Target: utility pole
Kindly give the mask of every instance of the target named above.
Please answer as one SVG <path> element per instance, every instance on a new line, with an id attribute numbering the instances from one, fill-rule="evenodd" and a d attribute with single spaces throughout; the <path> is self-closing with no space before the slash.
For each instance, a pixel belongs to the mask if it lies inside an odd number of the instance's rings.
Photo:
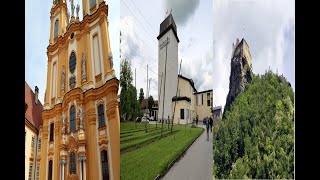
<path id="1" fill-rule="evenodd" d="M 163 71 L 161 75 L 160 88 L 160 92 L 158 92 L 158 103 L 159 101 L 158 106 L 158 110 L 159 108 L 160 103 L 161 89 L 162 83 Z M 157 122 L 159 118 L 158 119 L 156 121 L 156 129 L 157 127 Z M 159 117 L 159 113 L 158 116 Z"/>
<path id="2" fill-rule="evenodd" d="M 134 120 L 136 121 L 137 113 L 137 94 L 136 81 L 136 67 L 135 69 L 135 87 L 136 91 L 135 104 L 135 109 L 134 107 L 135 111 L 135 119 Z M 137 123 L 136 125 L 137 122 L 135 122 L 135 128 L 137 128 Z"/>
<path id="3" fill-rule="evenodd" d="M 173 122 L 175 113 L 177 98 L 179 83 L 179 76 L 178 78 L 178 82 L 177 87 L 176 94 L 175 98 L 176 96 L 174 110 L 172 119 L 171 130 L 171 134 L 172 132 L 173 126 Z M 179 71 L 178 75 L 180 75 L 181 70 L 181 66 L 182 60 L 181 58 L 180 64 Z"/>
<path id="4" fill-rule="evenodd" d="M 168 41 L 168 37 L 167 37 L 166 41 L 167 39 L 166 46 L 166 51 L 165 66 L 164 81 L 164 90 L 163 94 L 164 92 L 163 98 L 163 102 L 162 107 L 163 105 L 162 110 L 162 123 L 161 134 L 161 138 L 162 136 L 163 126 L 164 112 L 164 108 L 165 94 L 166 90 L 165 92 L 166 78 L 166 73 L 167 59 L 167 49 Z"/>
<path id="5" fill-rule="evenodd" d="M 148 93 L 148 63 L 147 66 L 147 92 L 146 90 L 147 98 L 146 96 L 147 100 L 148 101 L 149 94 Z M 146 113 L 148 108 L 148 103 L 146 105 Z M 149 113 L 147 113 L 147 114 L 148 114 Z"/>

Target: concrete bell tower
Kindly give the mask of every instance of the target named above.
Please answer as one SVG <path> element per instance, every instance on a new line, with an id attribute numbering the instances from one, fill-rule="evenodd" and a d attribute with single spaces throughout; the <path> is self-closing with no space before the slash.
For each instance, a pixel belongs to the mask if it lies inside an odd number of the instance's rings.
<path id="1" fill-rule="evenodd" d="M 165 121 L 169 116 L 171 120 L 173 114 L 172 109 L 172 99 L 175 95 L 177 86 L 178 78 L 177 73 L 178 75 L 178 47 L 179 39 L 177 35 L 177 28 L 175 22 L 171 13 L 167 17 L 160 25 L 160 30 L 158 38 L 157 36 L 158 42 L 158 75 L 159 73 L 158 82 L 159 109 L 159 119 L 162 119 L 162 114 Z"/>

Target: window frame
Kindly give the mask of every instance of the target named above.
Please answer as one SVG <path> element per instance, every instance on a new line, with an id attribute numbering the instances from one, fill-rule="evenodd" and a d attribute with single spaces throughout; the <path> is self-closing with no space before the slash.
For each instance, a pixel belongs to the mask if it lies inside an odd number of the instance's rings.
<path id="1" fill-rule="evenodd" d="M 76 156 L 74 152 L 71 152 L 69 156 L 69 163 L 70 161 L 69 166 L 69 174 L 76 174 L 77 172 L 76 164 L 77 166 L 76 161 Z"/>
<path id="2" fill-rule="evenodd" d="M 75 71 L 76 67 L 77 62 L 76 64 L 77 59 L 76 54 L 74 51 L 72 51 L 69 58 L 69 70 L 72 75 Z"/>
<path id="3" fill-rule="evenodd" d="M 186 119 L 184 118 L 185 116 L 185 111 L 184 113 L 185 109 L 181 108 L 183 109 L 180 109 L 180 119 Z"/>
<path id="4" fill-rule="evenodd" d="M 69 113 L 70 117 L 70 126 L 69 128 L 70 132 L 75 132 L 76 130 L 76 110 L 74 105 L 73 104 L 70 108 L 70 115 Z"/>
<path id="5" fill-rule="evenodd" d="M 98 108 L 98 126 L 99 128 L 104 127 L 106 126 L 104 114 L 104 108 L 103 104 L 99 104 L 97 108 Z"/>
<path id="6" fill-rule="evenodd" d="M 55 141 L 54 140 L 54 123 L 51 123 L 50 126 L 50 133 L 49 142 Z"/>
<path id="7" fill-rule="evenodd" d="M 102 179 L 105 180 L 109 180 L 110 178 L 109 179 L 110 174 L 109 171 L 108 156 L 108 151 L 106 150 L 102 150 L 100 154 L 101 156 L 101 167 Z"/>
<path id="8" fill-rule="evenodd" d="M 54 24 L 54 38 L 58 38 L 59 34 L 59 19 L 56 19 L 55 23 Z"/>

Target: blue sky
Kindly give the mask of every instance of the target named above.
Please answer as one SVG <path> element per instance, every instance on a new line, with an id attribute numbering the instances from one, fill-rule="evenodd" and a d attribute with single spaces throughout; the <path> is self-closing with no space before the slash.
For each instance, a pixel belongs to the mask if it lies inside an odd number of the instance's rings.
<path id="1" fill-rule="evenodd" d="M 213 92 L 215 96 L 214 103 L 224 106 L 229 89 L 229 83 L 232 43 L 236 41 L 236 38 L 242 39 L 243 37 L 247 41 L 252 58 L 253 73 L 258 74 L 264 74 L 269 67 L 273 72 L 277 72 L 284 75 L 291 84 L 294 91 L 295 89 L 295 75 L 294 71 L 295 59 L 294 55 L 295 19 L 295 6 L 294 1 L 290 0 L 213 0 L 213 62 L 212 66 L 213 80 Z"/>
<path id="2" fill-rule="evenodd" d="M 157 90 L 158 84 L 158 43 L 157 36 L 159 35 L 160 23 L 165 19 L 166 11 L 170 12 L 172 9 L 172 14 L 177 26 L 177 33 L 180 41 L 178 45 L 178 61 L 182 60 L 181 71 L 182 75 L 193 79 L 198 91 L 212 89 L 212 76 L 210 72 L 212 67 L 205 64 L 212 61 L 212 50 L 213 28 L 212 24 L 213 20 L 212 11 L 213 6 L 212 1 L 205 1 L 193 0 L 189 1 L 183 0 L 155 0 L 151 1 L 143 0 L 120 0 L 120 7 L 121 13 L 120 25 L 122 33 L 121 53 L 123 57 L 131 61 L 131 68 L 134 76 L 134 71 L 136 68 L 136 83 L 137 89 L 143 88 L 145 95 L 147 87 L 147 64 L 149 65 L 148 78 L 151 78 L 150 85 L 150 93 L 155 99 L 159 99 Z"/>
<path id="3" fill-rule="evenodd" d="M 40 0 L 26 0 L 25 5 L 25 79 L 28 84 L 33 91 L 35 86 L 38 86 L 39 90 L 39 99 L 43 104 L 46 86 L 47 74 L 47 57 L 46 52 L 49 44 L 50 28 L 50 12 L 52 5 L 52 0 L 48 1 Z M 119 78 L 120 71 L 119 46 L 119 31 L 120 9 L 120 0 L 109 0 L 105 2 L 109 5 L 108 17 L 109 23 L 109 33 L 111 49 L 113 54 L 114 68 L 116 72 L 116 76 Z M 82 1 L 74 0 L 75 5 L 79 3 L 80 7 L 79 15 L 80 20 L 82 20 Z M 67 1 L 69 12 L 70 10 L 70 4 L 69 0 Z"/>

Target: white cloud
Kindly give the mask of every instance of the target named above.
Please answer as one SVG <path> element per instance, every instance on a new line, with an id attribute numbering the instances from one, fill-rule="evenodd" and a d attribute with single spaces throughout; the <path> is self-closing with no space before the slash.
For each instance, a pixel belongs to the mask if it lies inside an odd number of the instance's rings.
<path id="1" fill-rule="evenodd" d="M 227 1 L 223 0 L 215 0 L 213 6 L 213 43 L 213 57 L 214 61 L 213 65 L 214 81 L 214 92 L 216 96 L 214 100 L 214 104 L 220 105 L 224 106 L 229 88 L 230 65 L 231 59 L 230 60 L 232 43 L 235 42 L 236 38 L 245 38 L 249 46 L 250 52 L 252 57 L 253 71 L 256 74 L 262 74 L 270 67 L 275 73 L 278 69 L 279 74 L 287 75 L 290 82 L 294 84 L 294 77 L 291 77 L 293 73 L 287 74 L 285 73 L 294 71 L 291 66 L 288 67 L 284 66 L 284 61 L 288 61 L 292 64 L 294 63 L 294 59 L 287 59 L 285 52 L 289 43 L 295 42 L 291 39 L 294 37 L 285 38 L 285 35 L 288 30 L 288 27 L 293 27 L 294 21 L 294 2 L 287 0 L 266 0 L 231 0 Z M 290 53 L 294 53 L 291 49 Z"/>

